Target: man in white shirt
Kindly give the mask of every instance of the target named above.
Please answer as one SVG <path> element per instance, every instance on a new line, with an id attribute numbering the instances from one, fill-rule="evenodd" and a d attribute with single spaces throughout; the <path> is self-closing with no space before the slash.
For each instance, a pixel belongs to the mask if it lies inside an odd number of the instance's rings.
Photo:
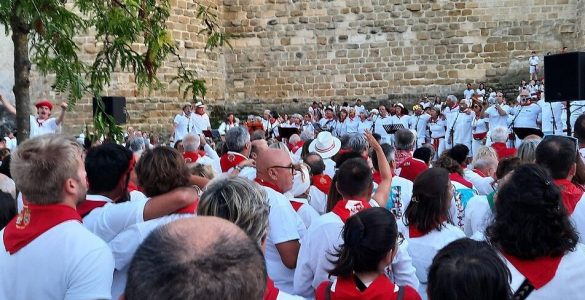
<path id="1" fill-rule="evenodd" d="M 208 115 L 205 111 L 205 106 L 202 102 L 198 102 L 193 105 L 195 108 L 195 114 L 192 116 L 193 132 L 197 134 L 202 134 L 204 130 L 211 130 L 210 120 Z"/>
<path id="2" fill-rule="evenodd" d="M 300 245 L 299 241 L 305 234 L 306 228 L 300 217 L 294 210 L 287 197 L 282 194 L 292 189 L 294 176 L 296 171 L 289 155 L 281 149 L 267 149 L 260 152 L 257 162 L 257 173 L 256 182 L 263 186 L 267 194 L 270 207 L 269 220 L 269 230 L 266 242 L 266 251 L 265 255 L 268 274 L 277 288 L 287 293 L 292 293 L 293 287 L 293 281 Z"/>
<path id="3" fill-rule="evenodd" d="M 110 291 L 114 263 L 111 252 L 103 241 L 83 227 L 80 217 L 75 208 L 77 204 L 85 198 L 87 187 L 83 158 L 83 149 L 75 140 L 56 135 L 44 135 L 23 142 L 13 155 L 11 163 L 13 177 L 17 187 L 21 191 L 26 202 L 20 214 L 9 223 L 0 233 L 0 279 L 0 299 L 111 299 Z"/>
<path id="4" fill-rule="evenodd" d="M 217 174 L 222 173 L 220 162 L 220 158 L 215 150 L 209 145 L 207 143 L 204 136 L 202 135 L 199 136 L 192 133 L 185 135 L 183 140 L 183 144 L 184 150 L 183 156 L 187 164 L 191 165 L 197 163 L 211 166 L 216 173 Z M 205 155 L 200 155 L 199 152 L 200 145 L 203 145 Z"/>
<path id="5" fill-rule="evenodd" d="M 511 128 L 523 128 L 540 129 L 541 120 L 540 120 L 542 109 L 539 105 L 534 102 L 532 102 L 530 97 L 523 91 L 519 98 L 520 105 L 510 110 L 514 116 L 512 119 Z M 515 147 L 519 147 L 521 143 L 515 143 Z"/>
<path id="6" fill-rule="evenodd" d="M 66 110 L 68 106 L 65 102 L 60 103 L 61 113 L 58 118 L 50 118 L 53 107 L 53 104 L 47 100 L 43 100 L 36 103 L 35 106 L 37 110 L 37 118 L 31 115 L 29 120 L 30 126 L 30 132 L 29 137 L 33 137 L 45 134 L 57 133 L 64 119 Z M 0 101 L 4 106 L 8 112 L 16 116 L 16 108 L 8 101 L 0 95 Z"/>
<path id="7" fill-rule="evenodd" d="M 473 88 L 471 83 L 467 83 L 467 87 L 465 91 L 464 89 L 463 95 L 464 93 L 464 99 L 469 100 L 471 100 L 472 96 L 475 94 L 475 90 Z"/>
<path id="8" fill-rule="evenodd" d="M 495 99 L 495 103 L 492 104 L 486 109 L 485 114 L 488 118 L 489 124 L 489 130 L 486 143 L 486 146 L 490 146 L 492 142 L 490 137 L 494 129 L 500 127 L 506 127 L 508 126 L 507 122 L 510 111 L 510 107 L 506 104 L 502 93 L 497 91 Z"/>
<path id="9" fill-rule="evenodd" d="M 164 226 L 149 235 L 138 249 L 132 261 L 124 296 L 128 300 L 191 299 L 261 299 L 265 291 L 266 283 L 264 260 L 255 241 L 251 240 L 243 231 L 231 222 L 215 217 L 198 217 L 179 220 Z"/>
<path id="10" fill-rule="evenodd" d="M 392 139 L 383 126 L 388 125 L 394 124 L 392 118 L 388 115 L 388 111 L 384 105 L 380 105 L 378 109 L 379 114 L 374 116 L 372 120 L 373 124 L 374 132 L 381 136 L 381 143 L 385 143 L 392 144 Z"/>
<path id="11" fill-rule="evenodd" d="M 358 131 L 356 131 L 360 134 L 362 134 L 367 130 L 371 131 L 372 125 L 372 123 L 369 119 L 368 121 L 367 110 L 366 112 L 362 112 L 359 114 L 358 127 Z"/>
<path id="12" fill-rule="evenodd" d="M 358 98 L 356 101 L 355 106 L 356 114 L 358 114 L 358 115 L 363 112 L 366 113 L 367 113 L 367 111 L 365 107 L 362 103 L 362 100 Z"/>
<path id="13" fill-rule="evenodd" d="M 187 166 L 181 154 L 175 149 L 168 147 L 157 147 L 144 153 L 136 166 L 136 173 L 142 189 L 144 193 L 147 197 L 153 197 L 167 193 L 179 187 L 188 187 L 190 174 Z M 178 219 L 192 217 L 194 216 L 197 202 L 194 202 L 189 205 L 173 212 L 172 214 L 145 222 L 138 223 L 129 227 L 118 235 L 108 243 L 114 256 L 115 264 L 114 280 L 111 289 L 113 299 L 118 299 L 123 292 L 125 286 L 130 262 L 138 247 L 149 234 L 158 227 Z"/>
<path id="14" fill-rule="evenodd" d="M 532 55 L 530 56 L 528 61 L 529 63 L 529 69 L 530 79 L 533 80 L 538 80 L 539 64 L 540 61 L 538 56 L 537 56 L 535 51 L 532 51 Z"/>
<path id="15" fill-rule="evenodd" d="M 409 129 L 416 131 L 417 137 L 416 144 L 416 148 L 420 147 L 426 142 L 426 138 L 427 124 L 431 116 L 427 113 L 424 112 L 422 106 L 416 104 L 413 108 L 414 112 L 414 116 L 411 117 L 408 122 L 409 124 Z"/>
<path id="16" fill-rule="evenodd" d="M 225 143 L 227 150 L 220 158 L 220 162 L 221 172 L 241 176 L 253 180 L 256 178 L 256 170 L 254 167 L 254 159 L 249 159 L 252 148 L 252 144 L 250 141 L 250 133 L 243 127 L 236 127 L 229 130 L 226 134 Z"/>
<path id="17" fill-rule="evenodd" d="M 471 149 L 472 135 L 472 122 L 475 117 L 475 113 L 468 108 L 469 105 L 468 100 L 463 99 L 459 103 L 458 110 L 453 112 L 447 116 L 447 121 L 446 144 L 449 149 L 458 144 L 462 144 L 468 147 L 468 149 Z"/>
<path id="18" fill-rule="evenodd" d="M 176 115 L 174 119 L 174 141 L 182 140 L 187 133 L 193 131 L 193 125 L 191 117 L 191 104 L 185 104 L 182 109 L 182 113 Z"/>

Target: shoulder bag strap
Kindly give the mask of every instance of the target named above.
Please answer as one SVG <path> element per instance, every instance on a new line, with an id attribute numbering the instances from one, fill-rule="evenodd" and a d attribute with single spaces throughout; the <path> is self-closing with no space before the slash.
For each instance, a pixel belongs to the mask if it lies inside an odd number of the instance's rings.
<path id="1" fill-rule="evenodd" d="M 517 289 L 512 298 L 514 300 L 523 300 L 527 298 L 531 293 L 534 289 L 534 286 L 527 280 L 529 279 L 525 279 L 518 289 Z"/>
<path id="2" fill-rule="evenodd" d="M 404 298 L 405 293 L 405 289 L 404 286 L 399 286 L 398 294 L 397 296 L 397 300 L 403 300 Z"/>
<path id="3" fill-rule="evenodd" d="M 331 300 L 331 288 L 333 284 L 333 282 L 329 282 L 329 283 L 326 290 L 325 296 L 325 300 Z"/>

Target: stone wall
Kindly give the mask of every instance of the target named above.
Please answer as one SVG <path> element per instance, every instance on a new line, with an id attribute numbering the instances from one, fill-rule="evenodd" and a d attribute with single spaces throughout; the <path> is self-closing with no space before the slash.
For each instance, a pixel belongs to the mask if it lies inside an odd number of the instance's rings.
<path id="1" fill-rule="evenodd" d="M 352 100 L 358 97 L 367 101 L 412 100 L 427 94 L 446 95 L 450 93 L 461 94 L 466 82 L 487 82 L 488 86 L 509 86 L 528 76 L 528 57 L 533 49 L 542 57 L 547 52 L 558 52 L 564 45 L 573 50 L 585 50 L 585 0 L 476 0 L 466 1 L 432 0 L 205 0 L 222 18 L 225 31 L 239 36 L 232 42 L 233 48 L 209 53 L 203 52 L 204 38 L 196 33 L 202 28 L 195 16 L 195 0 L 171 0 L 174 11 L 169 23 L 174 38 L 178 40 L 185 63 L 196 68 L 201 76 L 207 80 L 209 91 L 206 101 L 218 119 L 228 110 L 240 113 L 258 112 L 267 107 L 283 112 L 304 111 L 307 103 L 317 100 Z M 175 74 L 176 61 L 169 59 L 159 73 L 167 89 L 151 93 L 137 91 L 130 74 L 115 74 L 111 85 L 104 95 L 127 96 L 128 125 L 168 135 L 172 128 L 172 120 L 184 101 L 178 94 L 176 86 L 167 84 Z M 78 134 L 86 123 L 91 124 L 91 103 L 89 98 L 81 100 L 66 121 L 65 132 Z M 0 36 L 0 91 L 11 90 L 12 75 L 5 71 L 11 67 L 11 40 Z M 33 72 L 31 99 L 49 98 L 58 103 L 62 97 L 50 91 L 51 77 Z M 90 61 L 99 48 L 89 35 L 77 38 L 84 59 Z"/>
<path id="2" fill-rule="evenodd" d="M 584 46 L 578 43 L 577 6 L 578 0 L 548 0 L 516 1 L 488 0 L 476 1 L 370 0 L 306 1 L 286 0 L 223 0 L 226 31 L 240 34 L 242 38 L 236 41 L 234 52 L 226 52 L 227 98 L 236 103 L 270 103 L 277 108 L 319 99 L 353 100 L 358 97 L 366 100 L 409 99 L 425 94 L 462 93 L 466 82 L 485 82 L 489 85 L 517 81 L 528 74 L 527 60 L 531 50 L 536 50 L 542 57 L 547 51 L 556 52 L 564 45 L 572 49 Z"/>

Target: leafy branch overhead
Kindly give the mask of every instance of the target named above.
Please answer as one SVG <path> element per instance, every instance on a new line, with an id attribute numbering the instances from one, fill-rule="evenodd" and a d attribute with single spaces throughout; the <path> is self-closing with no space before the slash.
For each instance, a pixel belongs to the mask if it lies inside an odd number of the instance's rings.
<path id="1" fill-rule="evenodd" d="M 69 103 L 73 104 L 87 92 L 97 96 L 110 84 L 112 72 L 132 72 L 138 88 L 161 89 L 161 83 L 155 74 L 169 55 L 179 56 L 177 43 L 173 39 L 166 23 L 170 15 L 171 8 L 168 0 L 111 0 L 105 1 L 83 0 L 75 0 L 67 2 L 59 0 L 14 0 L 0 3 L 0 21 L 7 29 L 11 27 L 11 19 L 17 17 L 30 28 L 29 37 L 31 44 L 31 60 L 44 75 L 51 73 L 56 75 L 53 87 L 55 91 L 68 94 Z M 208 36 L 205 50 L 210 50 L 227 44 L 228 35 L 222 32 L 217 16 L 206 7 L 197 4 L 197 17 L 202 20 L 203 29 L 199 32 Z M 186 90 L 194 96 L 205 96 L 206 89 L 202 86 L 203 81 L 196 78 L 196 72 L 185 67 L 181 62 L 176 80 L 181 85 L 187 86 Z M 75 38 L 88 32 L 92 33 L 99 50 L 92 64 L 86 64 L 79 56 L 80 50 Z"/>

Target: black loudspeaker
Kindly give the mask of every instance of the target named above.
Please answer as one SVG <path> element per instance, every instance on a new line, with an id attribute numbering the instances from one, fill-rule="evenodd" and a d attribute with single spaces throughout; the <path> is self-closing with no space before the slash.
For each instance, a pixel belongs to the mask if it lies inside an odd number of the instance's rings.
<path id="1" fill-rule="evenodd" d="M 112 116 L 115 120 L 117 125 L 126 124 L 126 101 L 125 97 L 105 97 L 105 96 L 101 98 L 104 105 L 104 114 Z M 94 96 L 93 101 L 93 114 L 95 117 L 98 107 L 97 100 Z"/>
<path id="2" fill-rule="evenodd" d="M 580 100 L 585 100 L 585 52 L 572 52 L 570 53 L 558 54 L 545 56 L 544 60 L 545 68 L 545 98 L 547 102 L 569 101 Z"/>

